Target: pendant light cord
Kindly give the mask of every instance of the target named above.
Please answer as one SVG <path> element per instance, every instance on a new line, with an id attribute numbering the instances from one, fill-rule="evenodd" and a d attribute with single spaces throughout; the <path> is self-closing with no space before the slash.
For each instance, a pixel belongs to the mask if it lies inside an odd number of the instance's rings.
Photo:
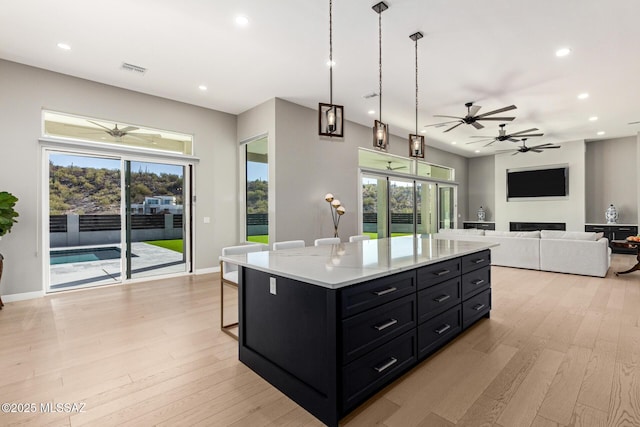
<path id="1" fill-rule="evenodd" d="M 330 104 L 333 104 L 332 97 L 332 73 L 333 69 L 332 48 L 332 0 L 330 0 L 329 3 L 329 36 L 330 54 L 329 58 L 330 74 Z"/>
<path id="2" fill-rule="evenodd" d="M 382 104 L 382 41 L 381 18 L 381 12 L 378 12 L 379 16 L 379 121 L 382 122 L 382 116 L 381 112 Z"/>
<path id="3" fill-rule="evenodd" d="M 415 84 L 416 91 L 415 104 L 416 102 L 415 121 L 416 125 L 415 128 L 415 133 L 417 137 L 418 131 L 418 41 L 417 43 L 418 38 L 416 36 L 415 45 L 415 77 L 416 75 Z"/>

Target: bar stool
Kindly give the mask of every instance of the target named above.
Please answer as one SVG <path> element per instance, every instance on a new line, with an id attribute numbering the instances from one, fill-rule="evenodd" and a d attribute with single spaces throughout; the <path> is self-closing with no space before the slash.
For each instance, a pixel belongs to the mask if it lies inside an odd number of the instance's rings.
<path id="1" fill-rule="evenodd" d="M 285 241 L 277 242 L 273 243 L 273 250 L 277 250 L 295 248 L 304 248 L 305 246 L 305 241 L 303 240 L 292 240 L 290 241 Z"/>
<path id="2" fill-rule="evenodd" d="M 235 339 L 238 340 L 238 335 L 232 332 L 231 329 L 238 326 L 238 322 L 228 324 L 224 325 L 224 291 L 225 285 L 238 289 L 238 267 L 237 265 L 220 260 L 220 310 L 221 314 L 220 321 L 220 327 L 223 332 Z M 268 246 L 261 244 L 249 244 L 247 245 L 241 245 L 222 248 L 222 255 L 224 256 L 250 253 L 263 251 Z"/>
<path id="3" fill-rule="evenodd" d="M 355 235 L 349 237 L 349 242 L 355 242 L 359 241 L 370 240 L 370 236 L 368 235 Z"/>
<path id="4" fill-rule="evenodd" d="M 332 238 L 324 238 L 316 239 L 314 242 L 314 246 L 329 245 L 340 244 L 341 242 L 339 237 L 334 237 Z"/>

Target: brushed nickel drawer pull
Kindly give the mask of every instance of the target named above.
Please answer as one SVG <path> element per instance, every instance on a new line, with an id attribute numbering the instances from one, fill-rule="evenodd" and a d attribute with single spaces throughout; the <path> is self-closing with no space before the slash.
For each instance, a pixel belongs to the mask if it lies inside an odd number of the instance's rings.
<path id="1" fill-rule="evenodd" d="M 478 279 L 473 281 L 470 283 L 476 286 L 480 285 L 486 282 L 482 279 Z"/>
<path id="2" fill-rule="evenodd" d="M 618 228 L 618 231 L 631 231 L 631 229 L 629 228 Z"/>
<path id="3" fill-rule="evenodd" d="M 382 296 L 396 291 L 398 289 L 395 287 L 389 287 L 389 288 L 379 291 L 375 291 L 372 293 L 378 296 Z"/>
<path id="4" fill-rule="evenodd" d="M 390 360 L 385 363 L 382 366 L 376 367 L 373 368 L 379 373 L 381 373 L 398 362 L 398 361 L 395 357 L 391 357 Z"/>
<path id="5" fill-rule="evenodd" d="M 478 311 L 482 310 L 485 306 L 485 304 L 479 304 L 473 307 L 473 309 L 477 311 Z"/>
<path id="6" fill-rule="evenodd" d="M 435 330 L 436 333 L 440 335 L 441 334 L 445 332 L 451 328 L 451 325 L 447 324 L 443 325 L 445 326 L 440 327 L 440 328 Z"/>
<path id="7" fill-rule="evenodd" d="M 602 227 L 592 227 L 592 230 L 597 231 L 595 230 L 602 231 L 605 229 Z"/>
<path id="8" fill-rule="evenodd" d="M 478 264 L 486 261 L 485 260 L 484 258 L 480 258 L 480 259 L 473 260 L 472 262 L 476 264 Z"/>
<path id="9" fill-rule="evenodd" d="M 450 273 L 450 270 L 446 269 L 444 269 L 438 272 L 434 272 L 434 274 L 438 276 L 442 276 L 447 274 Z"/>
<path id="10" fill-rule="evenodd" d="M 374 328 L 378 330 L 379 331 L 381 331 L 385 329 L 398 323 L 398 320 L 394 319 L 389 319 L 388 321 L 382 324 L 378 325 L 374 325 Z"/>
<path id="11" fill-rule="evenodd" d="M 445 301 L 449 299 L 450 297 L 450 295 L 445 295 L 447 294 L 436 297 L 436 298 L 433 299 L 433 301 L 440 303 Z"/>

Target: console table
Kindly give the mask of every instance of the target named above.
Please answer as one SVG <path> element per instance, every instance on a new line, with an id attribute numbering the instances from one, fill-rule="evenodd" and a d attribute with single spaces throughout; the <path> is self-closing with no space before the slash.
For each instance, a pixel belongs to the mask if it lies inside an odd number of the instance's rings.
<path id="1" fill-rule="evenodd" d="M 495 222 L 489 221 L 463 221 L 463 228 L 466 229 L 478 229 L 491 230 L 495 230 Z"/>
<path id="2" fill-rule="evenodd" d="M 497 245 L 492 243 L 444 240 L 407 236 L 334 245 L 223 256 L 222 261 L 239 264 L 239 356 L 241 361 L 328 426 L 338 426 L 338 421 L 382 388 L 456 337 L 459 333 L 490 313 L 491 305 L 491 261 L 489 248 Z"/>
<path id="3" fill-rule="evenodd" d="M 603 232 L 604 237 L 608 239 L 613 253 L 635 254 L 636 252 L 633 248 L 618 246 L 612 244 L 612 240 L 623 240 L 630 236 L 634 236 L 638 234 L 638 224 L 595 224 L 591 223 L 585 225 L 585 232 Z"/>

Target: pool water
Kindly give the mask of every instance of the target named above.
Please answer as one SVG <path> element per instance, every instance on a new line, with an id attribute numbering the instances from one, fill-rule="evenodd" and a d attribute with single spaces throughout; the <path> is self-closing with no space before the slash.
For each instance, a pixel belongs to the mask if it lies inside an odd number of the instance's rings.
<path id="1" fill-rule="evenodd" d="M 102 248 L 92 248 L 82 249 L 62 250 L 50 251 L 50 264 L 53 265 L 96 261 L 105 260 L 120 259 L 121 255 L 120 249 L 116 247 L 106 247 Z"/>

